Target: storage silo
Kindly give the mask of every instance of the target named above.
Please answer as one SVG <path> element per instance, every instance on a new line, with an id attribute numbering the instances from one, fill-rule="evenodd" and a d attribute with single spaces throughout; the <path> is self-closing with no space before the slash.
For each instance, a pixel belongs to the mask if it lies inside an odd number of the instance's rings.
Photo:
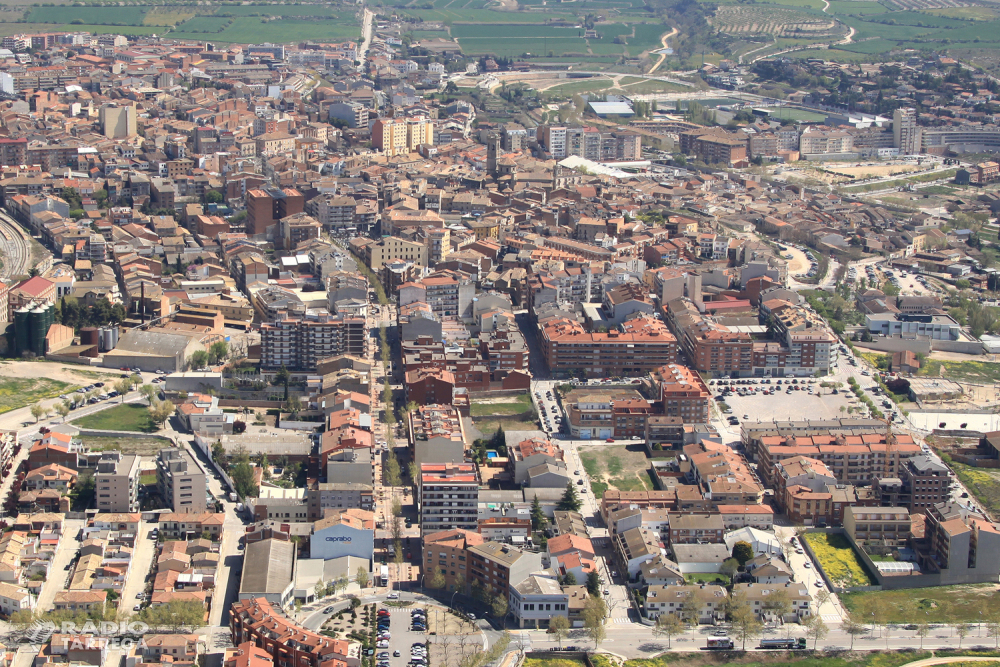
<path id="1" fill-rule="evenodd" d="M 21 356 L 25 350 L 28 349 L 29 333 L 29 326 L 28 321 L 29 307 L 23 307 L 18 309 L 14 313 L 14 324 L 15 328 L 14 345 L 14 355 Z"/>
<path id="2" fill-rule="evenodd" d="M 38 306 L 31 311 L 28 316 L 28 321 L 30 329 L 29 338 L 29 347 L 36 356 L 44 356 L 46 352 L 46 336 L 51 325 L 54 321 L 54 307 L 50 304 Z"/>

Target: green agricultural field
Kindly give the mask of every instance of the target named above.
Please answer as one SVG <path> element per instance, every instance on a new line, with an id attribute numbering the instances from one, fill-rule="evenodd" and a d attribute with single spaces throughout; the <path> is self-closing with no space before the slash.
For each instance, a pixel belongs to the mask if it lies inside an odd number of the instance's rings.
<path id="1" fill-rule="evenodd" d="M 26 17 L 27 22 L 70 24 L 77 21 L 83 24 L 129 26 L 142 26 L 147 7 L 100 7 L 58 6 L 52 7 L 36 6 L 30 10 Z"/>
<path id="2" fill-rule="evenodd" d="M 0 414 L 24 407 L 39 401 L 56 397 L 62 394 L 74 391 L 79 387 L 68 383 L 40 377 L 36 378 L 12 378 L 0 380 Z"/>
<path id="3" fill-rule="evenodd" d="M 931 377 L 946 377 L 950 380 L 992 384 L 1000 381 L 1000 364 L 989 362 L 965 361 L 945 361 L 934 359 L 926 359 L 917 375 Z"/>
<path id="4" fill-rule="evenodd" d="M 841 0 L 831 0 L 829 9 L 827 13 L 838 17 L 852 15 L 852 16 L 863 15 L 883 14 L 890 11 L 887 7 L 877 2 Z"/>
<path id="5" fill-rule="evenodd" d="M 206 16 L 197 16 L 177 26 L 176 31 L 183 33 L 218 33 L 225 29 L 234 19 L 228 17 Z M 172 37 L 176 33 L 171 33 Z"/>
<path id="6" fill-rule="evenodd" d="M 576 20 L 576 16 L 564 13 L 530 12 L 510 12 L 496 11 L 489 9 L 473 9 L 457 8 L 453 5 L 447 9 L 425 9 L 407 8 L 398 12 L 425 21 L 442 21 L 450 24 L 463 23 L 481 23 L 489 25 L 512 24 L 541 24 L 553 18 L 571 19 Z"/>
<path id="7" fill-rule="evenodd" d="M 354 19 L 353 14 L 333 7 L 319 4 L 284 4 L 280 5 L 266 4 L 251 4 L 253 5 L 222 6 L 217 9 L 216 15 L 235 16 L 276 16 L 285 18 L 308 17 L 343 18 L 350 17 Z"/>
<path id="8" fill-rule="evenodd" d="M 803 536 L 818 559 L 823 570 L 833 584 L 841 587 L 874 585 L 876 583 L 852 549 L 846 537 L 840 534 L 824 533 L 805 533 Z"/>
<path id="9" fill-rule="evenodd" d="M 649 94 L 679 92 L 690 92 L 693 88 L 663 81 L 652 80 L 648 80 L 642 82 L 622 87 L 628 94 Z"/>
<path id="10" fill-rule="evenodd" d="M 610 56 L 621 55 L 626 47 L 626 45 L 620 44 L 616 44 L 612 42 L 603 42 L 596 40 L 588 40 L 589 42 L 590 51 L 595 55 L 602 56 Z"/>
<path id="11" fill-rule="evenodd" d="M 212 33 L 211 41 L 225 43 L 248 43 L 261 42 L 286 43 L 309 40 L 318 41 L 332 41 L 356 39 L 360 36 L 360 27 L 356 20 L 314 19 L 285 19 L 270 21 L 264 21 L 255 17 L 234 18 L 232 23 L 220 33 Z M 179 30 L 170 33 L 170 38 L 198 40 L 205 39 L 205 34 L 196 32 L 186 33 Z"/>
<path id="12" fill-rule="evenodd" d="M 152 26 L 170 26 L 179 24 L 192 18 L 197 14 L 194 10 L 184 10 L 174 7 L 152 7 L 145 15 L 143 19 L 143 25 Z"/>
<path id="13" fill-rule="evenodd" d="M 584 32 L 583 28 L 572 28 L 538 25 L 526 25 L 508 24 L 492 25 L 470 24 L 454 24 L 450 30 L 452 36 L 458 38 L 485 38 L 494 39 L 513 38 L 517 39 L 530 38 L 570 38 L 575 39 L 582 38 Z"/>
<path id="14" fill-rule="evenodd" d="M 957 7 L 923 10 L 923 13 L 960 19 L 979 21 L 991 21 L 997 18 L 997 10 L 988 7 L 971 6 L 967 7 Z"/>
<path id="15" fill-rule="evenodd" d="M 578 54 L 585 56 L 589 51 L 585 40 L 577 38 L 537 38 L 514 38 L 465 38 L 458 40 L 464 54 L 471 55 L 490 54 L 502 57 L 517 58 L 526 53 L 545 56 L 551 54 L 555 56 L 570 54 Z"/>
<path id="16" fill-rule="evenodd" d="M 80 428 L 89 429 L 143 432 L 148 433 L 158 430 L 151 418 L 147 406 L 138 404 L 124 403 L 83 417 L 71 423 Z"/>
<path id="17" fill-rule="evenodd" d="M 1000 601 L 1000 593 L 992 585 L 968 585 L 963 586 L 935 587 L 888 591 L 849 593 L 841 595 L 841 601 L 848 609 L 869 617 L 876 604 L 883 604 L 887 612 L 884 622 L 895 623 L 939 623 L 980 622 L 979 612 L 995 609 Z"/>

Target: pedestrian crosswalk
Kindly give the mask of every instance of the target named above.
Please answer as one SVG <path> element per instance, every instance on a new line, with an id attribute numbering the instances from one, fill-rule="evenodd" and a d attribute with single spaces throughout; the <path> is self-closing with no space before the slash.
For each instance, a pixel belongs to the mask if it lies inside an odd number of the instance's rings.
<path id="1" fill-rule="evenodd" d="M 614 618 L 610 619 L 613 624 L 627 624 L 631 623 L 630 619 L 626 617 L 624 618 Z"/>
<path id="2" fill-rule="evenodd" d="M 831 623 L 838 623 L 842 621 L 841 617 L 837 614 L 824 614 L 820 616 L 824 622 Z"/>

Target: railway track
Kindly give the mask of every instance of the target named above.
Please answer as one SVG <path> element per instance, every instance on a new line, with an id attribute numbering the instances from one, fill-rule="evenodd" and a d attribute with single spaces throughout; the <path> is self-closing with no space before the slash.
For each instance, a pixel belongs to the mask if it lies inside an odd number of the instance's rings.
<path id="1" fill-rule="evenodd" d="M 27 274 L 29 270 L 30 252 L 27 242 L 17 224 L 5 214 L 0 214 L 0 254 L 2 254 L 2 268 L 0 268 L 0 279 L 7 283 L 14 276 Z"/>

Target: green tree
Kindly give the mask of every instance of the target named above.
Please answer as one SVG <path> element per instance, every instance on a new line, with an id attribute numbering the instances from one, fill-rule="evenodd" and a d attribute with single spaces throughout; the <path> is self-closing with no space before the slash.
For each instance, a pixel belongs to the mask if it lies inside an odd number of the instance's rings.
<path id="1" fill-rule="evenodd" d="M 426 582 L 426 586 L 432 589 L 444 589 L 446 582 L 443 571 L 438 567 L 432 567 L 430 575 Z"/>
<path id="2" fill-rule="evenodd" d="M 599 647 L 606 637 L 605 623 L 608 613 L 607 605 L 600 597 L 590 596 L 585 604 L 583 614 L 585 634 L 594 642 L 595 650 Z"/>
<path id="3" fill-rule="evenodd" d="M 40 403 L 36 403 L 30 406 L 30 414 L 34 417 L 36 423 L 38 423 L 40 419 L 46 412 Z"/>
<path id="4" fill-rule="evenodd" d="M 540 502 L 536 494 L 533 499 L 530 513 L 533 530 L 538 531 L 542 530 L 548 525 L 548 520 L 540 504 Z"/>
<path id="5" fill-rule="evenodd" d="M 594 597 L 599 597 L 601 593 L 602 580 L 600 574 L 595 570 L 590 571 L 587 577 L 586 586 L 589 594 Z"/>
<path id="6" fill-rule="evenodd" d="M 205 202 L 208 204 L 217 204 L 223 202 L 223 195 L 219 191 L 215 190 L 209 190 L 205 195 Z"/>
<path id="7" fill-rule="evenodd" d="M 683 632 L 684 628 L 684 622 L 673 613 L 661 613 L 657 619 L 653 631 L 654 636 L 666 636 L 668 639 L 668 650 L 672 644 L 672 637 Z"/>
<path id="8" fill-rule="evenodd" d="M 578 511 L 582 505 L 581 501 L 578 496 L 572 482 L 567 482 L 566 489 L 557 507 L 559 510 L 568 511 Z"/>
<path id="9" fill-rule="evenodd" d="M 356 581 L 360 588 L 363 589 L 367 588 L 370 581 L 369 574 L 367 568 L 363 566 L 359 566 L 356 575 Z"/>
<path id="10" fill-rule="evenodd" d="M 754 556 L 753 547 L 748 542 L 740 541 L 733 546 L 732 556 L 739 562 L 740 567 L 744 566 L 747 561 L 751 560 Z"/>
<path id="11" fill-rule="evenodd" d="M 289 390 L 290 374 L 285 365 L 283 363 L 281 367 L 275 374 L 273 384 L 276 386 L 282 385 L 284 389 L 284 395 L 283 400 L 287 401 L 289 396 Z"/>
<path id="12" fill-rule="evenodd" d="M 258 488 L 255 482 L 254 470 L 249 456 L 245 450 L 241 449 L 233 454 L 230 475 L 238 495 L 243 498 L 254 497 L 258 497 Z"/>
<path id="13" fill-rule="evenodd" d="M 739 592 L 733 594 L 729 600 L 728 611 L 732 630 L 735 636 L 742 643 L 741 649 L 746 651 L 746 642 L 760 635 L 763 629 L 763 625 L 759 619 L 757 613 L 749 603 L 745 593 Z"/>
<path id="14" fill-rule="evenodd" d="M 209 357 L 209 353 L 204 350 L 197 350 L 190 355 L 190 364 L 192 368 L 201 368 L 207 365 Z"/>
<path id="15" fill-rule="evenodd" d="M 551 618 L 549 622 L 549 631 L 556 636 L 558 645 L 561 651 L 561 643 L 568 635 L 570 625 L 568 617 L 559 615 Z"/>
<path id="16" fill-rule="evenodd" d="M 229 353 L 229 344 L 225 341 L 218 341 L 211 344 L 208 352 L 210 363 L 215 364 L 220 362 L 226 359 Z"/>
<path id="17" fill-rule="evenodd" d="M 126 394 L 130 391 L 132 386 L 131 382 L 127 379 L 124 378 L 117 381 L 114 386 L 115 390 L 120 394 L 121 402 L 123 403 Z"/>
<path id="18" fill-rule="evenodd" d="M 211 450 L 212 454 L 212 460 L 222 465 L 225 461 L 226 453 L 225 448 L 220 441 L 216 441 L 212 446 Z"/>
<path id="19" fill-rule="evenodd" d="M 400 486 L 401 478 L 401 474 L 400 465 L 393 449 L 390 448 L 386 461 L 384 472 L 386 482 L 388 486 L 395 487 Z"/>
<path id="20" fill-rule="evenodd" d="M 809 617 L 805 622 L 806 628 L 806 636 L 813 639 L 814 643 L 813 651 L 816 649 L 819 640 L 825 639 L 829 632 L 829 628 L 822 619 L 820 615 L 814 615 Z"/>

